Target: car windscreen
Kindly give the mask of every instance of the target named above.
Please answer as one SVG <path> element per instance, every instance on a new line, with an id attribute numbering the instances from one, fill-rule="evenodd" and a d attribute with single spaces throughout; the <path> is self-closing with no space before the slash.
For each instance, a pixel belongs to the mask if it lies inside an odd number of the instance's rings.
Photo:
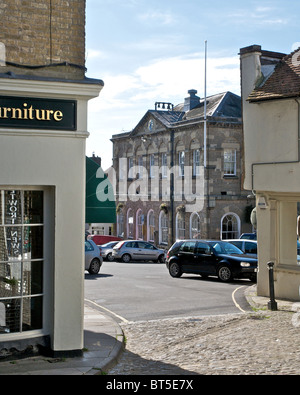
<path id="1" fill-rule="evenodd" d="M 213 249 L 216 254 L 243 254 L 243 253 L 239 248 L 232 244 L 231 243 L 223 242 L 215 241 L 217 242 L 212 242 L 211 245 Z"/>

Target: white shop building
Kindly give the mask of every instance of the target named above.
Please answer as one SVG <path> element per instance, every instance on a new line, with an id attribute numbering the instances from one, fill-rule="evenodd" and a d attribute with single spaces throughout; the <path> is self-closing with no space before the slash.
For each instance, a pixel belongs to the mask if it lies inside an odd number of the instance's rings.
<path id="1" fill-rule="evenodd" d="M 103 86 L 103 81 L 85 78 L 81 80 L 64 80 L 2 73 L 0 77 L 0 357 L 3 349 L 9 350 L 13 347 L 21 351 L 29 344 L 35 344 L 50 350 L 53 355 L 68 353 L 76 355 L 80 354 L 83 346 L 84 255 L 85 211 L 85 143 L 88 136 L 87 125 L 87 104 L 90 99 L 97 97 Z"/>

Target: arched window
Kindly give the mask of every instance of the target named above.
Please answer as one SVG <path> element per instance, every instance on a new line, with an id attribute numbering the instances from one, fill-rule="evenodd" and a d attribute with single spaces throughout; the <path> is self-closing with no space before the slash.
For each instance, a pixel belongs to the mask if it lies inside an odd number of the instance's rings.
<path id="1" fill-rule="evenodd" d="M 162 244 L 168 244 L 168 221 L 168 214 L 166 214 L 163 210 L 160 212 L 159 221 L 159 243 Z"/>
<path id="2" fill-rule="evenodd" d="M 200 215 L 196 212 L 195 212 L 191 214 L 190 221 L 190 238 L 196 239 L 200 239 L 201 237 L 201 223 L 202 223 Z"/>
<path id="3" fill-rule="evenodd" d="M 127 212 L 127 238 L 133 238 L 134 236 L 134 230 L 133 211 L 130 207 Z"/>
<path id="4" fill-rule="evenodd" d="M 151 209 L 148 213 L 148 218 L 147 225 L 148 223 L 147 232 L 147 240 L 149 241 L 153 241 L 154 243 L 154 236 L 155 226 L 155 222 L 154 211 L 152 210 Z"/>
<path id="5" fill-rule="evenodd" d="M 221 240 L 232 239 L 234 239 L 239 238 L 240 234 L 240 219 L 238 215 L 234 213 L 228 213 L 222 217 L 221 222 Z"/>
<path id="6" fill-rule="evenodd" d="M 142 211 L 143 210 L 139 209 L 136 214 L 136 238 L 142 240 L 143 240 L 143 230 L 144 216 L 142 215 Z"/>
<path id="7" fill-rule="evenodd" d="M 176 216 L 176 239 L 182 240 L 185 239 L 185 221 L 184 214 L 180 212 L 178 212 Z"/>

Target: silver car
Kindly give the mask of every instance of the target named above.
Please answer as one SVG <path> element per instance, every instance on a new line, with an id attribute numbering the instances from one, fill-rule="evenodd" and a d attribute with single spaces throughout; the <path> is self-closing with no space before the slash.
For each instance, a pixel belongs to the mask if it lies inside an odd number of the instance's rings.
<path id="1" fill-rule="evenodd" d="M 91 240 L 85 240 L 85 270 L 86 270 L 91 274 L 96 274 L 99 272 L 103 262 L 103 259 L 100 253 L 100 250 L 98 246 Z"/>
<path id="2" fill-rule="evenodd" d="M 102 256 L 104 260 L 109 260 L 107 261 L 112 262 L 114 259 L 112 255 L 113 249 L 113 248 L 117 243 L 118 245 L 118 241 L 114 241 L 110 242 L 100 245 L 99 246 L 101 252 L 101 256 Z"/>
<path id="3" fill-rule="evenodd" d="M 147 261 L 151 260 L 155 262 L 161 262 L 161 263 L 165 261 L 165 250 L 159 249 L 152 244 L 151 243 L 139 240 L 124 240 L 126 241 L 121 241 L 113 248 L 113 252 L 112 257 L 116 260 L 120 260 L 126 263 L 133 261 Z"/>

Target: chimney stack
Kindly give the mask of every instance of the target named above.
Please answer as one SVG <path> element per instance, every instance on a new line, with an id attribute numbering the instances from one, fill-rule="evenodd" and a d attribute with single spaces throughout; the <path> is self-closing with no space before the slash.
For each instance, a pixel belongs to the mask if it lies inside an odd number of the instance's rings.
<path id="1" fill-rule="evenodd" d="M 199 105 L 200 105 L 200 97 L 196 96 L 198 90 L 192 89 L 187 92 L 191 95 L 189 97 L 185 98 L 184 105 L 184 112 L 190 111 Z"/>

